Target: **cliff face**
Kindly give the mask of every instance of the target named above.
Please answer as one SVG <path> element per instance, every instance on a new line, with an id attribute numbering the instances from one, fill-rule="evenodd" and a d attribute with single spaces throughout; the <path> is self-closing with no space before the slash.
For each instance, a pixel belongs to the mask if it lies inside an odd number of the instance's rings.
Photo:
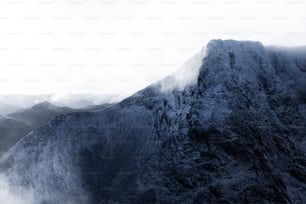
<path id="1" fill-rule="evenodd" d="M 100 111 L 84 113 L 75 113 L 59 116 L 46 126 L 39 128 L 25 137 L 5 155 L 0 164 L 1 170 L 6 173 L 12 185 L 23 186 L 33 190 L 35 199 L 37 203 L 164 203 L 237 203 L 256 202 L 301 203 L 306 202 L 306 72 L 306 48 L 294 48 L 290 49 L 266 47 L 257 42 L 246 42 L 213 40 L 208 43 L 205 53 L 196 57 L 197 63 L 192 63 L 190 71 L 197 72 L 193 81 L 181 81 L 182 77 L 175 75 L 153 84 L 121 102 Z M 188 75 L 188 69 L 181 73 Z"/>

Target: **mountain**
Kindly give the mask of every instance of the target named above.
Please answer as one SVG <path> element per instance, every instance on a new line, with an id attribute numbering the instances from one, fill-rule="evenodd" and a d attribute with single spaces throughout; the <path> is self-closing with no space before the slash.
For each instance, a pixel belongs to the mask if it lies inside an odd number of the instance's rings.
<path id="1" fill-rule="evenodd" d="M 0 158 L 4 152 L 5 152 L 14 145 L 15 145 L 18 140 L 23 136 L 29 133 L 32 129 L 32 127 L 28 125 L 21 121 L 12 118 L 1 116 L 0 117 Z"/>
<path id="2" fill-rule="evenodd" d="M 31 203 L 88 203 L 92 204 L 107 203 L 306 203 L 306 82 L 306 48 L 296 48 L 265 47 L 259 42 L 225 40 L 212 40 L 207 45 L 203 53 L 199 53 L 187 63 L 175 74 L 155 83 L 120 102 L 95 112 L 72 113 L 58 116 L 49 124 L 37 129 L 20 140 L 0 161 L 0 168 L 13 189 L 23 188 L 21 195 L 32 193 L 34 199 Z"/>
<path id="3" fill-rule="evenodd" d="M 39 101 L 49 101 L 51 98 L 51 96 L 47 95 L 36 95 L 8 94 L 0 94 L 0 115 L 7 115 L 14 112 L 21 111 L 22 109 L 26 109 L 32 106 Z"/>
<path id="4" fill-rule="evenodd" d="M 39 103 L 28 109 L 26 109 L 16 112 L 7 115 L 10 117 L 23 121 L 31 126 L 35 127 L 39 127 L 46 124 L 56 117 L 57 116 L 61 114 L 65 114 L 67 113 L 79 111 L 79 110 L 66 107 L 59 107 L 45 101 L 46 102 Z"/>
<path id="5" fill-rule="evenodd" d="M 9 149 L 15 145 L 21 138 L 36 128 L 46 124 L 54 119 L 58 115 L 67 113 L 77 111 L 76 109 L 72 109 L 64 107 L 59 107 L 52 104 L 48 102 L 45 102 L 34 105 L 33 107 L 26 109 L 20 109 L 19 111 L 12 113 L 7 116 L 0 116 L 0 157 Z"/>
<path id="6" fill-rule="evenodd" d="M 95 111 L 103 109 L 111 105 L 112 104 L 107 104 L 95 105 L 89 106 L 83 109 L 74 109 L 66 107 L 62 107 L 56 106 L 48 102 L 43 102 L 38 104 L 37 104 L 30 108 L 26 109 L 21 109 L 20 111 L 12 113 L 7 116 L 0 116 L 0 156 L 9 149 L 13 146 L 24 136 L 36 128 L 45 125 L 51 121 L 57 116 L 62 114 L 66 114 L 72 112 Z"/>

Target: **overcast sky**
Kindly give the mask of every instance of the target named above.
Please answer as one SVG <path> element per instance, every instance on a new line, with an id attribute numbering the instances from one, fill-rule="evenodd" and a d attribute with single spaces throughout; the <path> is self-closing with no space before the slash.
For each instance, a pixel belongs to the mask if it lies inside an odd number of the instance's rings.
<path id="1" fill-rule="evenodd" d="M 244 0 L 238 1 L 176 0 L 8 0 L 0 0 L 0 94 L 53 94 L 64 95 L 68 93 L 82 93 L 116 95 L 128 95 L 173 72 L 182 64 L 201 49 L 211 39 L 220 38 L 224 39 L 253 40 L 261 41 L 265 44 L 275 44 L 291 46 L 300 45 L 306 45 L 306 1 L 300 0 L 285 1 L 281 0 L 276 1 L 260 0 L 256 1 Z"/>

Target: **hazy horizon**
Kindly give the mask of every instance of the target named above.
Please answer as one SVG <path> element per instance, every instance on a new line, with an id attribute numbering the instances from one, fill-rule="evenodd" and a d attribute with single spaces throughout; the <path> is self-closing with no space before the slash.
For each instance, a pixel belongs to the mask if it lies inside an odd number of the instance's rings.
<path id="1" fill-rule="evenodd" d="M 45 1 L 23 0 L 19 1 L 3 0 L 0 4 L 0 51 L 1 61 L 0 92 L 4 101 L 0 99 L 0 103 L 10 103 L 5 96 L 10 95 L 52 95 L 56 98 L 63 99 L 65 105 L 70 95 L 91 95 L 90 99 L 100 101 L 101 95 L 122 98 L 130 95 L 154 82 L 171 74 L 198 52 L 212 39 L 227 39 L 260 41 L 265 45 L 298 46 L 306 45 L 306 16 L 304 12 L 306 8 L 306 2 L 300 1 L 272 1 L 268 0 L 258 1 L 211 1 L 203 0 L 186 2 L 182 0 L 165 1 L 167 0 L 155 1 L 146 0 L 138 1 L 107 1 L 99 0 L 79 1 L 57 0 Z M 20 105 L 27 102 L 21 100 Z"/>
<path id="2" fill-rule="evenodd" d="M 118 94 L 89 93 L 64 93 L 58 92 L 46 94 L 22 94 L 14 93 L 0 94 L 0 115 L 6 115 L 10 113 L 24 109 L 29 108 L 37 104 L 44 102 L 48 102 L 52 104 L 56 105 L 60 107 L 81 108 L 85 108 L 94 105 L 99 105 L 107 103 L 114 103 L 118 102 L 144 88 L 168 76 L 173 76 L 180 70 L 184 70 L 184 63 L 172 72 L 163 76 L 160 78 L 148 83 L 138 87 L 135 90 L 133 89 L 129 92 Z M 266 47 L 273 47 L 279 49 L 283 49 L 300 48 L 304 50 L 306 49 L 306 46 L 293 46 L 271 45 L 263 45 Z M 190 76 L 197 73 L 187 73 L 183 71 L 179 77 L 183 79 L 184 77 L 190 78 Z M 199 53 L 185 60 L 185 64 L 189 61 L 194 59 Z M 190 70 L 190 67 L 185 67 L 185 69 Z M 197 60 L 200 61 L 200 59 Z"/>

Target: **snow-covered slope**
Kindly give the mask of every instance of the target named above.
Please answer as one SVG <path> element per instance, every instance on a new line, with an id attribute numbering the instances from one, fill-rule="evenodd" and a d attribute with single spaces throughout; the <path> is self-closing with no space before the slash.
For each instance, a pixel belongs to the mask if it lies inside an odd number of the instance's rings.
<path id="1" fill-rule="evenodd" d="M 146 88 L 119 103 L 96 112 L 74 113 L 59 116 L 48 125 L 40 128 L 25 137 L 5 155 L 0 164 L 1 170 L 13 186 L 24 186 L 33 193 L 36 203 L 191 203 L 306 203 L 306 100 L 305 96 L 306 62 L 306 52 L 305 48 L 285 49 L 263 46 L 258 42 L 248 42 L 213 40 L 208 43 L 204 52 L 196 56 L 197 64 L 193 60 L 189 72 L 197 72 L 196 77 L 191 73 L 188 83 L 180 76 L 169 77 Z"/>

